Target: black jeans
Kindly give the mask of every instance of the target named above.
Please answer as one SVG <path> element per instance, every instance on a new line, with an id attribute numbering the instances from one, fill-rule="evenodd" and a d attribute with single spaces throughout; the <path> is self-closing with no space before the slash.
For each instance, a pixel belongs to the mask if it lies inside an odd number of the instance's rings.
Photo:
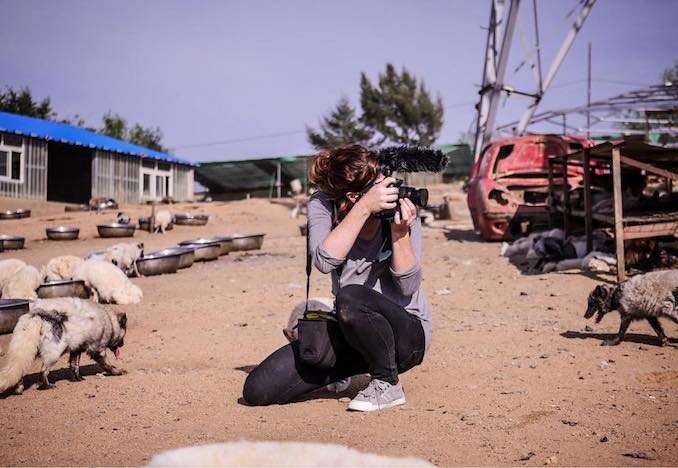
<path id="1" fill-rule="evenodd" d="M 419 319 L 380 293 L 361 285 L 349 285 L 339 290 L 336 298 L 338 323 L 349 346 L 338 352 L 336 364 L 330 369 L 322 369 L 309 366 L 299 360 L 297 343 L 293 342 L 275 351 L 247 376 L 243 390 L 243 397 L 247 403 L 254 406 L 287 403 L 302 395 L 338 380 L 358 374 L 370 372 L 371 377 L 394 384 L 398 382 L 398 374 L 408 370 L 422 362 L 425 348 L 424 332 Z"/>

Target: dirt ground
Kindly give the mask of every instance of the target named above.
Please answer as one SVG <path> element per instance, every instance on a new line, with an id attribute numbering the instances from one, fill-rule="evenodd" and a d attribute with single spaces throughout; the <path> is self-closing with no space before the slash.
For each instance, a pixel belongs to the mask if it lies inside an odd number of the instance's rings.
<path id="1" fill-rule="evenodd" d="M 170 275 L 133 279 L 144 291 L 143 303 L 133 306 L 113 306 L 128 313 L 129 325 L 121 364 L 129 373 L 120 377 L 96 375 L 101 370 L 84 356 L 85 382 L 70 383 L 64 357 L 51 373 L 56 389 L 38 392 L 34 373 L 24 394 L 0 398 L 0 465 L 141 465 L 162 449 L 240 439 L 334 442 L 385 455 L 417 456 L 438 465 L 678 465 L 678 325 L 663 322 L 673 346 L 661 348 L 647 323 L 633 323 L 626 341 L 616 347 L 600 347 L 601 340 L 611 337 L 619 325 L 618 315 L 610 314 L 598 325 L 583 318 L 588 293 L 599 281 L 611 281 L 613 276 L 591 277 L 576 272 L 526 276 L 499 254 L 500 244 L 481 242 L 474 234 L 461 194 L 454 221 L 440 221 L 424 230 L 424 285 L 434 317 L 433 343 L 422 365 L 403 375 L 407 405 L 372 414 L 347 412 L 346 404 L 368 380 L 358 377 L 344 394 L 321 393 L 290 405 L 252 408 L 239 400 L 246 373 L 269 353 L 286 342 L 281 331 L 290 311 L 304 296 L 304 239 L 297 228 L 304 218 L 290 219 L 286 207 L 263 200 L 174 205 L 172 211 L 192 210 L 211 214 L 207 227 L 178 227 L 162 236 L 138 231 L 133 240 L 145 242 L 147 253 L 194 237 L 239 232 L 267 233 L 262 251 L 234 254 Z M 96 223 L 111 221 L 115 214 L 65 213 L 62 204 L 1 199 L 0 209 L 32 207 L 32 218 L 0 222 L 0 232 L 27 236 L 27 249 L 0 253 L 0 259 L 19 258 L 38 266 L 57 254 L 83 255 L 117 242 L 96 237 Z M 74 242 L 45 241 L 44 227 L 58 224 L 79 225 L 82 237 Z M 314 272 L 311 295 L 329 295 L 329 278 Z M 135 218 L 149 213 L 149 207 L 124 207 Z M 11 335 L 0 336 L 0 348 L 6 350 Z"/>

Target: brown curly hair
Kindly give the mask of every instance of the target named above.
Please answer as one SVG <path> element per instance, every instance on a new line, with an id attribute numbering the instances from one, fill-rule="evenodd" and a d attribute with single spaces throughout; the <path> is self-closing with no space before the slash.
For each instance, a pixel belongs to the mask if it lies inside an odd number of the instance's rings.
<path id="1" fill-rule="evenodd" d="M 360 192 L 376 179 L 380 170 L 377 154 L 365 147 L 360 145 L 341 146 L 328 151 L 321 151 L 314 158 L 310 171 L 310 182 L 321 191 L 330 195 L 335 201 L 338 217 L 343 218 L 349 207 L 349 201 L 345 195 L 349 192 Z"/>

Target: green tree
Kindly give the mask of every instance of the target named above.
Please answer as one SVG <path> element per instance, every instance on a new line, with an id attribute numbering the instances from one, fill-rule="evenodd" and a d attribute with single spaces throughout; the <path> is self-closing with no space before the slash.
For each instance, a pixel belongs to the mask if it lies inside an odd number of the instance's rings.
<path id="1" fill-rule="evenodd" d="M 152 128 L 150 127 L 146 128 L 137 123 L 135 123 L 133 127 L 129 130 L 128 139 L 129 142 L 135 144 L 163 152 L 167 151 L 162 144 L 163 134 L 159 127 Z"/>
<path id="2" fill-rule="evenodd" d="M 34 100 L 31 91 L 27 86 L 16 90 L 6 85 L 4 92 L 0 92 L 0 111 L 23 115 L 31 117 L 49 120 L 56 120 L 56 113 L 52 110 L 51 105 L 50 98 L 48 97 L 39 102 Z"/>
<path id="3" fill-rule="evenodd" d="M 364 73 L 361 73 L 360 83 L 362 115 L 361 120 L 366 126 L 375 130 L 380 134 L 378 145 L 386 142 L 401 144 L 429 146 L 437 140 L 443 124 L 443 106 L 440 96 L 433 100 L 425 86 L 424 82 L 417 83 L 417 79 L 404 68 L 399 74 L 390 62 L 386 67 L 385 73 L 379 75 L 377 86 L 373 85 Z"/>
<path id="4" fill-rule="evenodd" d="M 109 111 L 110 112 L 105 113 L 102 119 L 104 126 L 97 132 L 121 140 L 127 140 L 127 121 L 122 117 Z"/>
<path id="5" fill-rule="evenodd" d="M 368 145 L 371 138 L 374 132 L 364 126 L 355 115 L 355 111 L 347 98 L 342 96 L 334 109 L 320 121 L 319 129 L 317 131 L 307 126 L 306 129 L 308 141 L 316 149 L 327 149 L 339 146 L 351 144 L 359 144 Z"/>
<path id="6" fill-rule="evenodd" d="M 103 128 L 99 129 L 98 132 L 105 135 L 159 151 L 167 152 L 162 144 L 163 134 L 160 128 L 144 127 L 136 122 L 132 127 L 128 128 L 127 120 L 118 114 L 108 111 L 102 118 L 103 124 Z"/>

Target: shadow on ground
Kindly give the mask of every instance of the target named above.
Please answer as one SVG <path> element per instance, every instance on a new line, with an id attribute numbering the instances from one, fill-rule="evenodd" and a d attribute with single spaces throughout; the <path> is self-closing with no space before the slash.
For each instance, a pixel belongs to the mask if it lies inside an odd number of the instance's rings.
<path id="1" fill-rule="evenodd" d="M 603 341 L 614 339 L 618 333 L 584 333 L 571 330 L 561 333 L 561 336 L 568 339 L 592 339 L 601 341 L 601 345 Z M 630 333 L 627 333 L 621 343 L 628 342 L 660 347 L 660 343 L 658 337 L 650 335 L 646 335 Z M 669 338 L 669 342 L 673 348 L 678 345 L 678 338 Z"/>
<path id="2" fill-rule="evenodd" d="M 72 380 L 72 374 L 69 368 L 64 368 L 56 370 L 50 372 L 49 377 L 50 383 L 54 384 L 60 381 L 67 380 Z M 89 364 L 91 365 L 81 366 L 80 369 L 81 376 L 84 378 L 90 377 L 103 372 L 103 370 L 97 364 Z M 30 388 L 39 384 L 41 373 L 28 374 L 23 378 L 24 386 L 24 393 Z M 14 388 L 0 394 L 0 399 L 6 398 L 9 396 L 15 395 Z"/>

